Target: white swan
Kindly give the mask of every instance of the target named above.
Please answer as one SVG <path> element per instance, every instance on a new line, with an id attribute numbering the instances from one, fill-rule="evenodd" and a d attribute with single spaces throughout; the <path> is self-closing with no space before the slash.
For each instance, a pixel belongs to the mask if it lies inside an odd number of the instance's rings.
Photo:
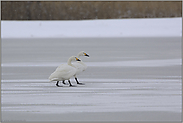
<path id="1" fill-rule="evenodd" d="M 86 64 L 83 62 L 82 61 L 80 58 L 80 56 L 85 56 L 89 57 L 89 56 L 86 52 L 82 51 L 80 52 L 79 52 L 77 56 L 81 61 L 80 61 L 73 63 L 73 67 L 74 65 L 76 69 L 76 73 L 74 75 L 75 79 L 77 83 L 78 84 L 82 84 L 84 83 L 79 83 L 78 79 L 77 79 L 76 75 L 78 75 L 82 72 L 86 70 L 87 68 Z"/>
<path id="2" fill-rule="evenodd" d="M 71 61 L 77 60 L 75 61 L 79 61 L 81 60 L 74 56 L 71 56 L 68 60 L 67 64 L 62 64 L 59 66 L 57 68 L 50 76 L 49 79 L 51 81 L 57 81 L 56 86 L 61 87 L 63 87 L 58 85 L 59 81 L 63 81 L 63 84 L 65 80 L 69 80 L 68 81 L 70 85 L 70 86 L 74 86 L 70 83 L 70 80 L 69 79 L 76 74 L 76 70 L 75 65 L 74 67 L 71 63 Z"/>

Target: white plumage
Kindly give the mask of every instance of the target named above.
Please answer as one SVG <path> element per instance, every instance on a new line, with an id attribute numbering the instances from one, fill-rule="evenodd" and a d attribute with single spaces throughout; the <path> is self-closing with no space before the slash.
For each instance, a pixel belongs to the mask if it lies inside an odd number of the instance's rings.
<path id="1" fill-rule="evenodd" d="M 71 63 L 71 61 L 77 60 L 75 61 L 80 61 L 77 57 L 73 56 L 71 56 L 68 60 L 67 64 L 62 64 L 59 66 L 57 68 L 50 76 L 49 79 L 51 81 L 57 81 L 56 86 L 60 87 L 59 86 L 58 83 L 60 82 L 58 81 L 63 81 L 63 84 L 65 80 L 69 80 L 68 81 L 70 85 L 71 86 L 72 86 L 69 79 L 76 74 L 76 70 L 75 65 L 74 67 Z"/>
<path id="2" fill-rule="evenodd" d="M 74 75 L 75 79 L 77 83 L 78 84 L 82 84 L 84 83 L 79 83 L 79 81 L 77 79 L 76 75 L 78 75 L 82 72 L 86 70 L 87 68 L 86 64 L 81 60 L 82 61 L 78 61 L 74 63 L 73 62 L 73 67 L 74 65 L 76 69 L 76 73 Z M 89 55 L 83 51 L 82 51 L 78 53 L 77 57 L 80 59 L 80 56 L 85 56 L 89 57 Z"/>

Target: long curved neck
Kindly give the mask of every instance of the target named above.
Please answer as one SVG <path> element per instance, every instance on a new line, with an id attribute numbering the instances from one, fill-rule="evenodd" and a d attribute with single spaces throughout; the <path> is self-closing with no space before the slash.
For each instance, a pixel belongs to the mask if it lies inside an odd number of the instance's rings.
<path id="1" fill-rule="evenodd" d="M 74 67 L 71 63 L 72 59 L 73 58 L 69 58 L 67 64 L 73 67 Z"/>
<path id="2" fill-rule="evenodd" d="M 80 53 L 79 52 L 77 56 L 79 59 L 81 55 L 82 57 L 82 52 L 81 52 Z"/>

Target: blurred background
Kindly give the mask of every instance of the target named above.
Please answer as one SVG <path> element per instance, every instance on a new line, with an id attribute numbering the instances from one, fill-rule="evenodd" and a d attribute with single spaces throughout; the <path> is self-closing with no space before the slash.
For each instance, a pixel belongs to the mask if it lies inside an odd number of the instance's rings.
<path id="1" fill-rule="evenodd" d="M 2 1 L 1 4 L 1 19 L 4 20 L 78 20 L 101 19 L 110 19 L 133 18 L 152 18 L 175 17 L 182 17 L 182 1 L 146 1 L 148 2 L 142 1 L 129 1 L 131 2 L 121 1 L 112 2 L 102 1 L 98 2 L 98 1 L 87 2 L 79 1 L 72 2 L 58 1 L 53 2 L 39 1 L 28 1 L 24 2 L 18 1 L 19 2 L 6 1 Z"/>

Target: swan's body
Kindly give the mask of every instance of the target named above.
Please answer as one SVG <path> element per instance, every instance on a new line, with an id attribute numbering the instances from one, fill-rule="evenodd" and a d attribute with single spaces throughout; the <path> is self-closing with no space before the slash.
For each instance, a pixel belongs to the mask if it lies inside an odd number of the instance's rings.
<path id="1" fill-rule="evenodd" d="M 51 82 L 52 81 L 61 81 L 70 79 L 76 72 L 76 68 L 72 67 L 71 66 L 66 64 L 63 64 L 61 65 L 51 74 L 49 78 Z"/>
<path id="2" fill-rule="evenodd" d="M 57 68 L 50 76 L 49 79 L 51 81 L 57 81 L 56 85 L 58 86 L 60 85 L 58 85 L 59 81 L 63 81 L 63 84 L 65 80 L 69 80 L 67 81 L 71 84 L 69 85 L 72 86 L 69 79 L 76 74 L 76 70 L 75 65 L 74 67 L 71 63 L 71 61 L 75 60 L 80 61 L 77 57 L 73 56 L 68 59 L 68 63 L 66 64 L 62 64 L 59 66 Z"/>
<path id="3" fill-rule="evenodd" d="M 78 61 L 74 63 L 73 64 L 73 65 L 76 69 L 76 73 L 74 75 L 75 79 L 78 85 L 79 84 L 83 84 L 78 82 L 80 81 L 78 81 L 76 75 L 78 75 L 82 72 L 86 70 L 87 68 L 86 64 L 81 60 L 82 61 Z M 89 55 L 83 51 L 82 51 L 78 53 L 77 57 L 80 59 L 80 56 L 88 56 L 89 58 Z"/>

